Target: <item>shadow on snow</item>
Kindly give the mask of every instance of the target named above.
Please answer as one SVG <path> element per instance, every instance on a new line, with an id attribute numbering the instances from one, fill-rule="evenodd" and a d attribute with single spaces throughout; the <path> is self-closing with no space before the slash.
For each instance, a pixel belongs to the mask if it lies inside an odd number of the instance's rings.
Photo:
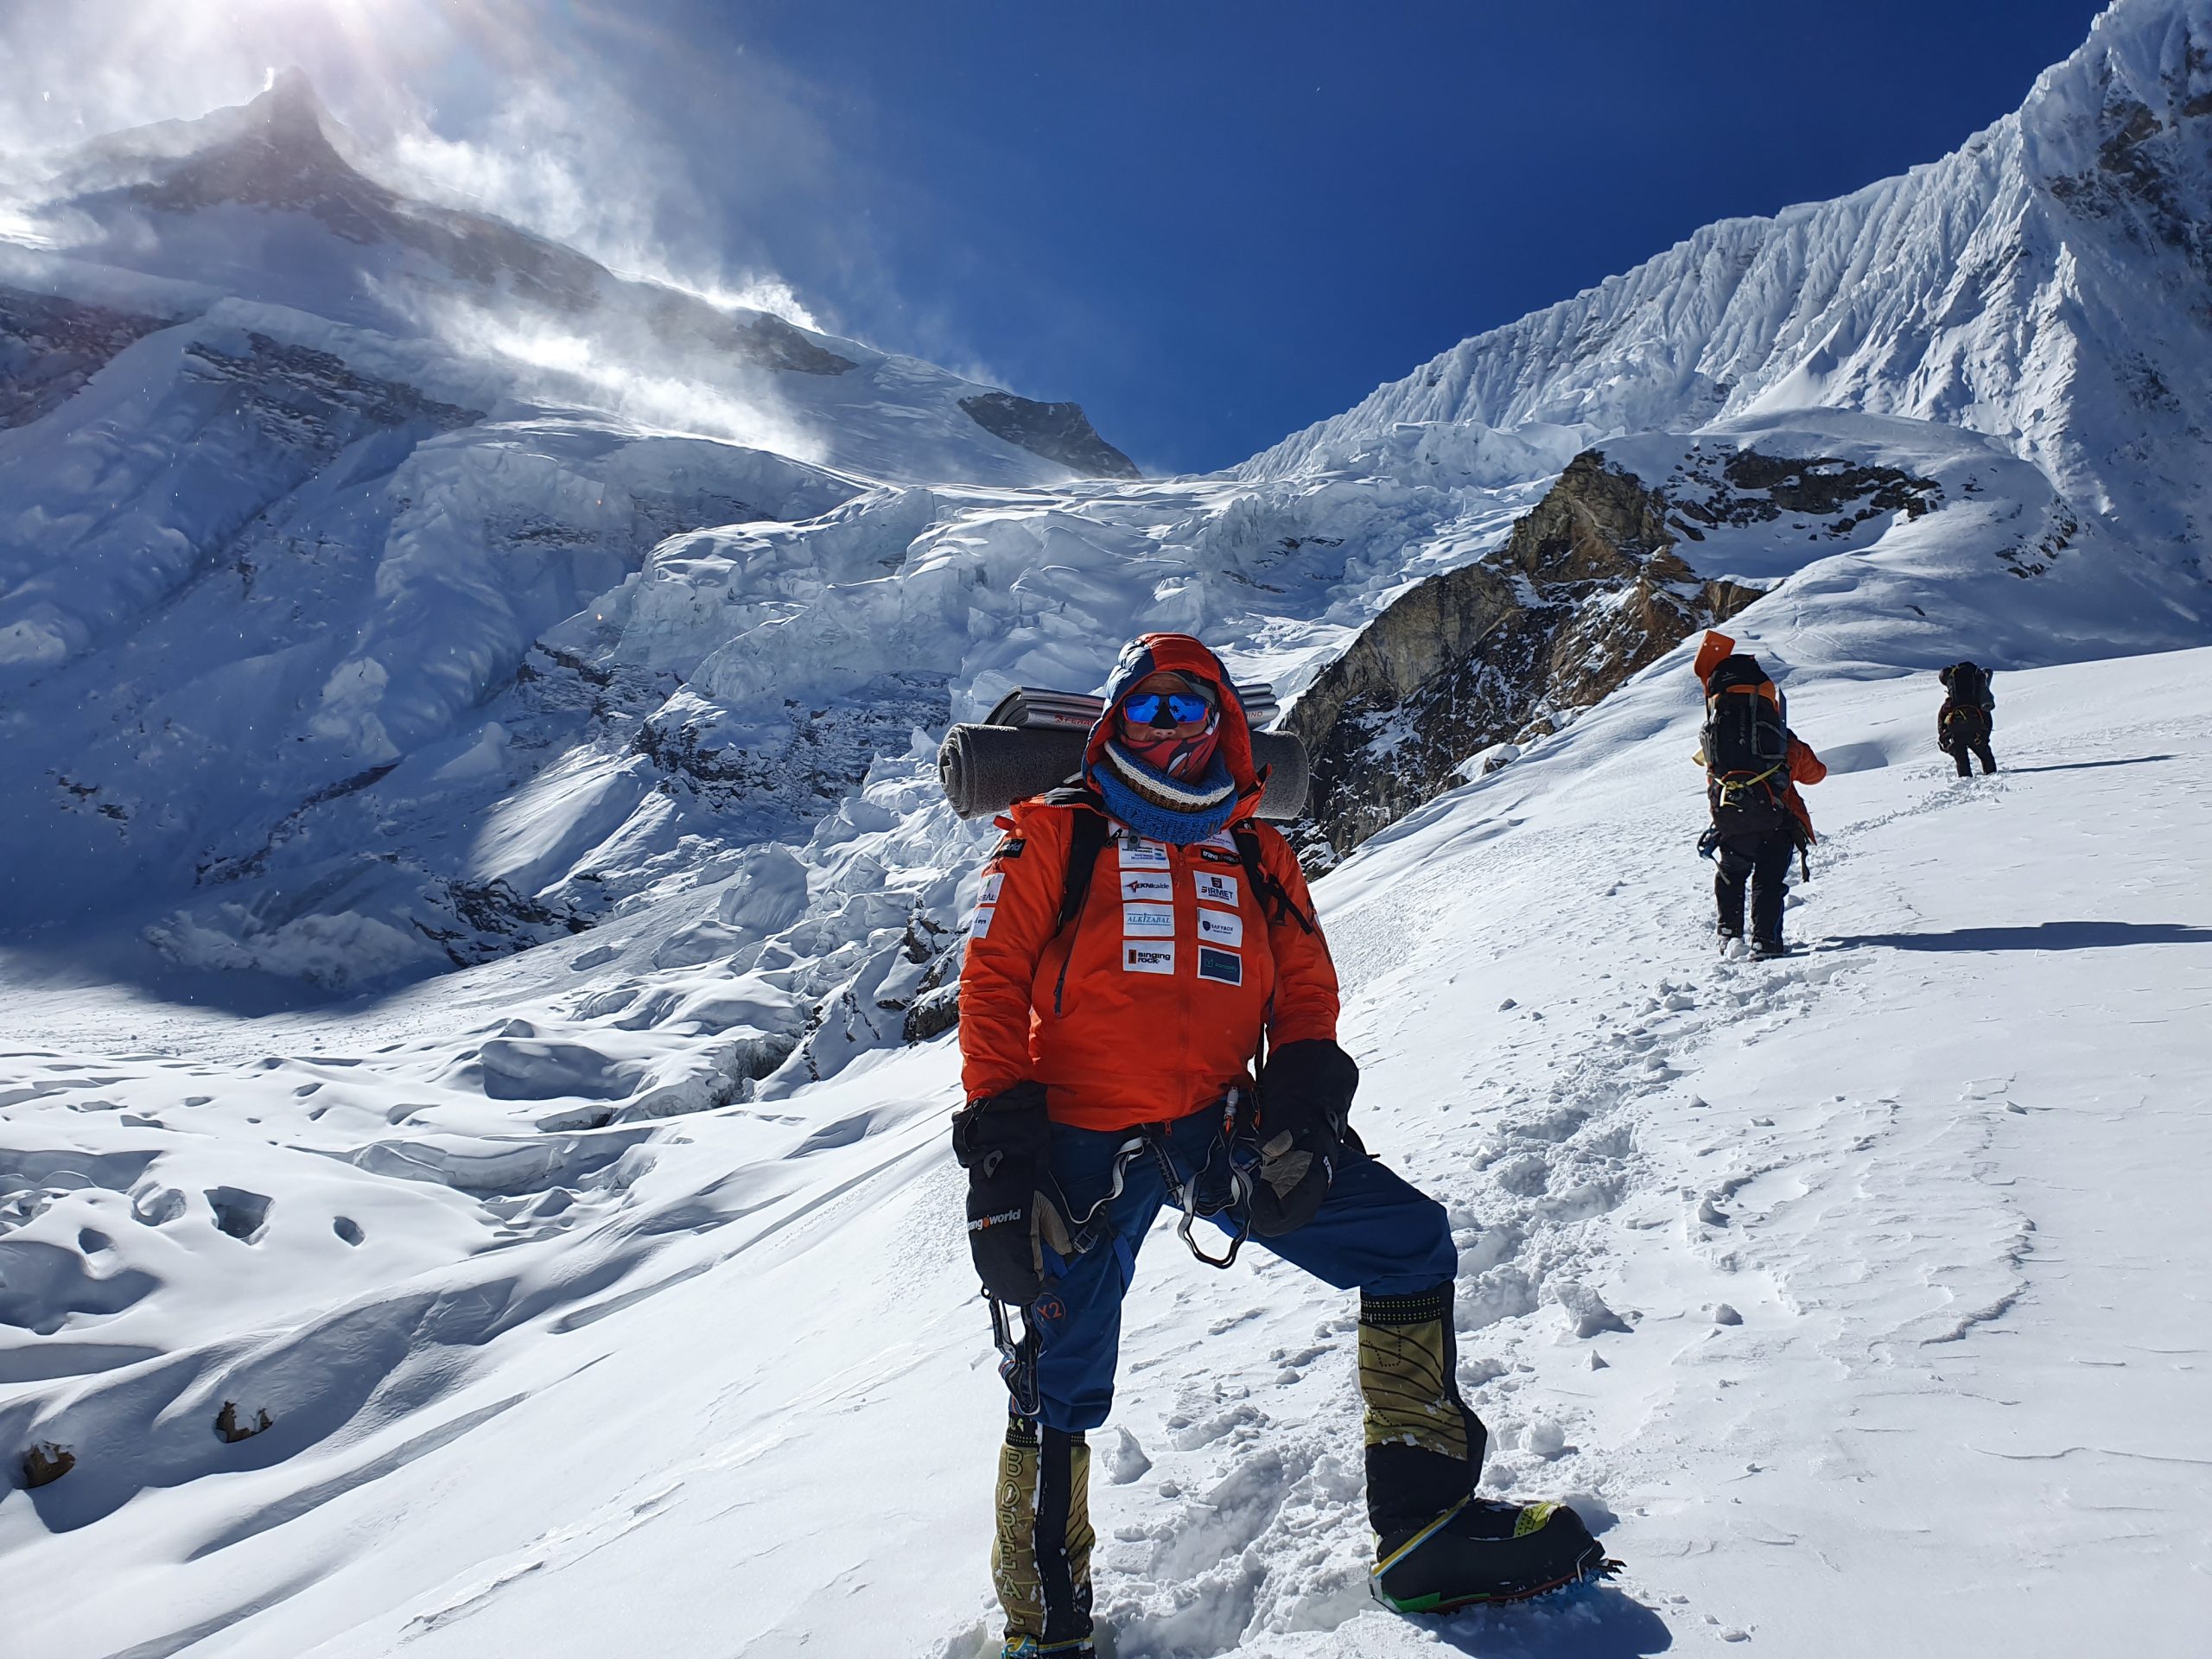
<path id="1" fill-rule="evenodd" d="M 2163 753 L 2135 757 L 2029 766 L 2008 766 L 2001 769 L 2004 773 L 2015 775 L 2065 772 L 2166 762 L 2176 759 L 2174 755 Z"/>
<path id="2" fill-rule="evenodd" d="M 1658 1614 L 1615 1588 L 1598 1587 L 1579 1591 L 1556 1604 L 1548 1599 L 1523 1605 L 1471 1610 L 1448 1618 L 1433 1627 L 1440 1648 L 1485 1659 L 1624 1659 L 1669 1651 L 1672 1635 Z"/>
<path id="3" fill-rule="evenodd" d="M 1973 927 L 1934 933 L 1896 933 L 1844 937 L 1827 941 L 1833 946 L 1885 946 L 1898 950 L 1928 951 L 2069 950 L 2154 944 L 2212 944 L 2212 928 L 2183 925 L 2083 921 L 2052 921 L 2029 926 Z"/>

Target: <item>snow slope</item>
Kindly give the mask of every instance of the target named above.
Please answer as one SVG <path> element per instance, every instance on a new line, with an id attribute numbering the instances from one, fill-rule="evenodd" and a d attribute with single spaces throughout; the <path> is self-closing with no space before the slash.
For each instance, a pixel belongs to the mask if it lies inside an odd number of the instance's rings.
<path id="1" fill-rule="evenodd" d="M 1786 670 L 1796 724 L 1836 767 L 1812 799 L 1826 838 L 1789 925 L 1815 951 L 1771 967 L 1715 958 L 1696 858 L 1695 696 L 1680 652 L 1555 740 L 1375 841 L 1322 884 L 1370 1142 L 1447 1200 L 1461 1236 L 1463 1376 L 1497 1437 L 1493 1486 L 1592 1497 L 1625 1577 L 1561 1604 L 1408 1625 L 1364 1606 L 1350 1300 L 1257 1257 L 1215 1276 L 1156 1236 L 1132 1309 L 1120 1406 L 1100 1440 L 1101 1604 L 1120 1655 L 1694 1651 L 1746 1638 L 1784 1653 L 2189 1651 L 2208 1610 L 2202 1376 L 2212 1328 L 2192 1281 L 2207 1127 L 2195 1106 L 2212 943 L 2203 877 L 2212 657 L 2201 651 L 1999 676 L 2000 778 L 1958 785 L 1930 747 L 1933 680 L 1821 658 L 1819 627 L 1750 614 L 1747 640 Z M 83 997 L 30 1008 L 10 1068 L 9 1135 L 73 1148 L 1 1248 L 12 1291 L 78 1309 L 48 1335 L 17 1334 L 0 1404 L 9 1440 L 74 1445 L 85 1461 L 54 1485 L 0 1501 L 10 1574 L 86 1590 L 40 1604 L 20 1637 L 41 1655 L 580 1651 L 968 1653 L 983 1614 L 987 1488 L 1000 1392 L 962 1256 L 942 1109 L 957 1084 L 950 1040 L 875 1055 L 786 1102 L 699 1113 L 664 1131 L 580 1130 L 531 1167 L 441 1173 L 329 1151 L 373 1118 L 436 1115 L 437 1079 L 395 1076 L 461 1009 L 421 992 L 368 1014 L 247 1023 Z M 518 1000 L 523 958 L 476 969 L 480 1008 Z M 209 1428 L 224 1400 L 276 1426 L 227 1447 Z M 99 1008 L 138 1033 L 131 1052 L 83 1041 Z M 83 1281 L 38 1285 L 76 1246 L 90 1252 Z M 274 1200 L 243 1239 L 238 1193 Z"/>

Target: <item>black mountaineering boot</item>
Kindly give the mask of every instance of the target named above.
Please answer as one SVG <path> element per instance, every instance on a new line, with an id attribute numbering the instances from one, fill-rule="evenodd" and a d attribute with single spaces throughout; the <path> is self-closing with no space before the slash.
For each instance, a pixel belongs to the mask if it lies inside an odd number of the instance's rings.
<path id="1" fill-rule="evenodd" d="M 1090 1560 L 1095 1537 L 1088 1515 L 1089 1452 L 1084 1433 L 1058 1432 L 1019 1417 L 1010 1418 L 999 1465 L 992 1576 L 1007 1621 L 1001 1659 L 1093 1659 Z"/>
<path id="2" fill-rule="evenodd" d="M 1370 1585 L 1378 1600 L 1401 1612 L 1439 1612 L 1477 1603 L 1522 1599 L 1605 1571 L 1605 1554 L 1572 1510 L 1553 1503 L 1526 1506 L 1478 1498 L 1472 1494 L 1486 1444 L 1486 1431 L 1458 1392 L 1451 1285 L 1447 1283 L 1423 1294 L 1398 1297 L 1362 1296 L 1358 1369 L 1364 1401 L 1368 1505 L 1379 1543 Z"/>

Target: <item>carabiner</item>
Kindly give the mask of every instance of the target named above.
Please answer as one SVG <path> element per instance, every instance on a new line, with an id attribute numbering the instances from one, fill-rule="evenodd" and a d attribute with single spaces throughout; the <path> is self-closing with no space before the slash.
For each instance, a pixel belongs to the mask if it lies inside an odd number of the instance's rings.
<path id="1" fill-rule="evenodd" d="M 1036 1364 L 1039 1344 L 1037 1330 L 1025 1311 L 1023 1314 L 1023 1336 L 1017 1341 L 1012 1336 L 1007 1312 L 1008 1306 L 986 1290 L 983 1294 L 989 1306 L 994 1342 L 1001 1355 L 998 1373 L 1007 1388 L 1015 1415 L 1034 1421 L 1041 1408 L 1036 1377 Z"/>

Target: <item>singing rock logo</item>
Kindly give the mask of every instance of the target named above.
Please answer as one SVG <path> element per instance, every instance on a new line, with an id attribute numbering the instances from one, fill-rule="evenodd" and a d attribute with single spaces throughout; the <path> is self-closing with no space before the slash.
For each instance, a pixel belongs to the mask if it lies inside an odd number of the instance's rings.
<path id="1" fill-rule="evenodd" d="M 1241 957 L 1233 951 L 1202 947 L 1198 950 L 1198 977 L 1231 985 L 1242 985 Z"/>
<path id="2" fill-rule="evenodd" d="M 1124 971 L 1167 975 L 1174 973 L 1174 945 L 1172 941 L 1155 944 L 1135 941 L 1125 941 L 1123 963 Z"/>

